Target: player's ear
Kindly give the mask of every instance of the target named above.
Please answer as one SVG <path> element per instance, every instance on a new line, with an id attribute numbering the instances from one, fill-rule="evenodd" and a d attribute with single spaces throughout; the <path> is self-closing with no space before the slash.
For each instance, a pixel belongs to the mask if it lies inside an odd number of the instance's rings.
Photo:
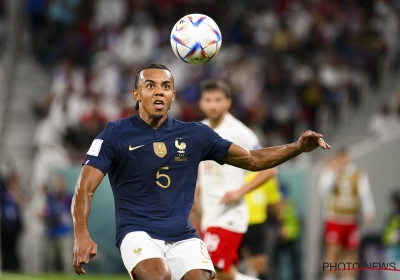
<path id="1" fill-rule="evenodd" d="M 229 110 L 232 104 L 232 100 L 233 99 L 229 98 L 227 100 L 226 106 L 228 107 L 225 109 Z"/>
<path id="2" fill-rule="evenodd" d="M 139 94 L 137 89 L 133 89 L 132 91 L 132 95 L 135 100 L 139 102 L 140 102 L 140 99 Z"/>
<path id="3" fill-rule="evenodd" d="M 173 94 L 172 101 L 174 101 L 176 97 L 176 92 L 174 89 Z"/>
<path id="4" fill-rule="evenodd" d="M 203 103 L 204 103 L 202 98 L 200 96 L 199 102 L 198 100 L 198 105 L 200 109 L 200 110 L 204 112 L 204 110 Z"/>

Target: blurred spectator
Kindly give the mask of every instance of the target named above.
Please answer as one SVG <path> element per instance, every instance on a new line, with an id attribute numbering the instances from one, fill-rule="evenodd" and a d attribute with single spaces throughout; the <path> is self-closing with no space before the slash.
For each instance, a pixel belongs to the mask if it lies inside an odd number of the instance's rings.
<path id="1" fill-rule="evenodd" d="M 115 55 L 123 64 L 128 66 L 136 63 L 141 65 L 144 64 L 151 59 L 159 43 L 158 34 L 153 23 L 153 20 L 146 11 L 138 11 L 131 15 L 131 20 L 119 34 L 118 32 L 115 42 L 110 47 Z"/>
<path id="2" fill-rule="evenodd" d="M 279 29 L 279 17 L 273 9 L 266 7 L 259 7 L 260 9 L 251 10 L 250 15 L 247 19 L 249 21 L 248 24 L 252 29 L 252 33 L 253 41 L 256 45 L 265 46 L 269 45 L 271 42 L 275 32 Z"/>
<path id="3" fill-rule="evenodd" d="M 105 114 L 100 107 L 97 100 L 95 102 L 94 107 L 88 110 L 81 115 L 80 123 L 75 126 L 68 126 L 65 137 L 67 143 L 72 146 L 77 153 L 77 160 L 83 154 L 85 154 L 89 148 L 93 140 L 105 127 L 107 123 L 107 118 Z"/>
<path id="4" fill-rule="evenodd" d="M 358 251 L 360 244 L 360 231 L 359 227 L 358 216 L 362 210 L 364 221 L 368 223 L 374 219 L 375 215 L 375 207 L 370 188 L 368 176 L 364 171 L 360 169 L 351 161 L 347 151 L 342 149 L 332 158 L 327 161 L 320 177 L 319 186 L 322 197 L 324 201 L 324 218 L 325 228 L 324 232 L 325 252 L 324 261 L 332 264 L 340 262 L 347 262 L 354 263 L 358 261 Z M 356 271 L 350 270 L 348 271 L 343 271 L 343 278 L 356 280 Z M 335 279 L 335 273 L 328 271 L 324 274 L 324 279 L 328 280 Z"/>
<path id="5" fill-rule="evenodd" d="M 47 15 L 49 19 L 49 21 L 53 24 L 52 29 L 52 36 L 54 36 L 53 40 L 56 41 L 62 36 L 64 35 L 68 28 L 75 27 L 78 23 L 79 17 L 79 8 L 82 0 L 49 0 L 48 3 Z"/>
<path id="6" fill-rule="evenodd" d="M 128 10 L 129 12 L 128 5 L 128 1 L 124 0 L 115 0 L 111 1 L 107 0 L 96 0 L 94 7 L 94 14 L 93 23 L 96 29 L 109 28 L 118 28 L 122 26 L 127 16 Z"/>
<path id="7" fill-rule="evenodd" d="M 0 179 L 0 195 L 1 217 L 1 250 L 2 270 L 7 271 L 18 271 L 21 269 L 20 262 L 20 257 L 17 252 L 18 248 L 18 240 L 23 228 L 22 213 L 22 208 L 25 204 L 26 200 L 20 188 L 19 175 L 14 171 L 8 174 L 5 178 L 5 180 Z"/>
<path id="8" fill-rule="evenodd" d="M 47 270 L 53 272 L 55 271 L 67 273 L 72 271 L 72 266 L 70 261 L 72 257 L 72 248 L 73 244 L 72 235 L 72 221 L 70 213 L 70 209 L 72 201 L 72 195 L 67 192 L 67 181 L 63 176 L 59 174 L 56 179 L 55 185 L 50 185 L 46 189 L 46 202 L 43 214 L 44 221 L 47 228 L 47 242 L 46 246 L 47 250 L 46 266 Z"/>
<path id="9" fill-rule="evenodd" d="M 313 18 L 308 8 L 303 1 L 290 1 L 289 6 L 287 12 L 286 18 L 288 26 L 291 30 L 291 35 L 292 33 L 295 39 L 298 43 L 303 43 L 307 41 L 310 35 L 313 24 Z"/>
<path id="10" fill-rule="evenodd" d="M 277 261 L 276 257 L 277 247 L 279 244 L 281 238 L 282 222 L 282 216 L 283 212 L 281 203 L 276 203 L 273 207 L 269 207 L 267 210 L 268 219 L 266 221 L 265 225 L 266 233 L 266 237 L 265 250 L 268 257 L 267 269 L 266 274 L 267 275 L 266 279 L 274 280 L 278 279 L 279 273 L 279 269 L 277 266 Z M 279 193 L 279 187 L 278 190 Z"/>
<path id="11" fill-rule="evenodd" d="M 280 238 L 274 256 L 276 260 L 276 265 L 279 276 L 275 279 L 284 279 L 301 280 L 302 278 L 300 249 L 298 241 L 301 229 L 300 221 L 298 211 L 293 203 L 290 199 L 286 185 L 281 185 L 280 190 L 282 194 L 282 200 L 281 233 Z M 285 261 L 285 256 L 289 256 L 289 263 Z M 286 278 L 282 275 L 288 275 Z M 286 272 L 290 270 L 290 274 Z M 285 269 L 289 267 L 291 269 Z"/>
<path id="12" fill-rule="evenodd" d="M 399 27 L 399 16 L 388 1 L 383 0 L 379 0 L 374 3 L 375 18 L 374 16 L 373 24 L 376 29 L 380 34 L 382 40 L 385 46 L 387 54 L 386 59 L 389 66 L 393 68 L 396 56 L 399 50 L 399 43 L 398 38 L 400 30 Z"/>
<path id="13" fill-rule="evenodd" d="M 303 83 L 299 89 L 300 101 L 302 105 L 302 117 L 308 124 L 309 129 L 313 130 L 317 130 L 317 122 L 318 116 L 317 114 L 319 106 L 321 102 L 326 95 L 326 92 L 322 86 L 317 82 L 316 78 L 310 77 L 309 81 Z"/>
<path id="14" fill-rule="evenodd" d="M 381 105 L 380 111 L 371 117 L 368 125 L 368 129 L 372 136 L 376 139 L 381 139 L 391 133 L 400 130 L 400 122 L 399 118 L 386 102 Z"/>
<path id="15" fill-rule="evenodd" d="M 249 214 L 249 225 L 247 231 L 244 235 L 239 251 L 244 267 L 242 266 L 243 272 L 247 275 L 252 275 L 262 280 L 267 280 L 269 261 L 274 256 L 269 256 L 266 251 L 267 235 L 266 225 L 267 217 L 267 208 L 273 208 L 277 216 L 281 216 L 281 204 L 280 206 L 281 196 L 279 190 L 279 182 L 277 176 L 275 176 L 264 183 L 244 196 L 247 206 Z M 254 179 L 257 173 L 255 172 L 248 172 L 244 181 L 247 183 Z"/>
<path id="16" fill-rule="evenodd" d="M 320 82 L 322 86 L 326 88 L 327 91 L 327 95 L 326 99 L 334 120 L 335 122 L 339 122 L 339 116 L 340 110 L 345 93 L 345 86 L 348 76 L 345 67 L 340 60 L 336 53 L 331 53 L 328 57 L 328 61 L 321 65 L 318 73 Z"/>
<path id="17" fill-rule="evenodd" d="M 45 62 L 45 56 L 47 49 L 47 44 L 48 40 L 47 35 L 48 27 L 46 14 L 47 10 L 48 0 L 26 0 L 26 8 L 30 23 L 31 37 L 31 44 L 33 52 L 39 62 Z"/>
<path id="18" fill-rule="evenodd" d="M 393 191 L 390 197 L 390 207 L 384 227 L 382 238 L 383 243 L 385 248 L 385 260 L 389 263 L 393 262 L 397 264 L 400 262 L 400 191 L 396 190 L 397 191 Z M 397 278 L 396 274 L 392 272 L 386 272 L 386 280 L 393 280 Z"/>

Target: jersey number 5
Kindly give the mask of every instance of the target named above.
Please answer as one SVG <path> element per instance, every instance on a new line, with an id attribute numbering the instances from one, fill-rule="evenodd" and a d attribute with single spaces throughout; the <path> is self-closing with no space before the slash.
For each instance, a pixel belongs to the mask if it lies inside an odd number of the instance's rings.
<path id="1" fill-rule="evenodd" d="M 156 181 L 157 185 L 163 188 L 168 188 L 170 186 L 171 180 L 169 176 L 165 174 L 161 174 L 160 171 L 163 170 L 169 170 L 168 166 L 165 166 L 161 167 L 157 170 L 156 177 L 157 180 Z M 167 181 L 167 184 L 162 184 L 159 179 L 162 177 L 165 177 Z"/>

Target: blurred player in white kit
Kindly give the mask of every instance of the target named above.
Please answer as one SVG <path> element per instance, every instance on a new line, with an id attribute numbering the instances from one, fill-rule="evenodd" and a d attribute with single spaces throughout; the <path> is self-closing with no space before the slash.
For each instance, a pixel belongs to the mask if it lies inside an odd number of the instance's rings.
<path id="1" fill-rule="evenodd" d="M 251 182 L 245 184 L 246 170 L 228 165 L 219 165 L 211 161 L 204 161 L 199 164 L 198 185 L 196 191 L 196 199 L 194 211 L 201 214 L 201 232 L 217 273 L 217 280 L 234 280 L 257 279 L 240 273 L 236 270 L 236 264 L 239 260 L 238 249 L 248 226 L 248 209 L 243 198 L 244 194 L 250 191 L 276 175 L 276 168 L 269 169 L 259 172 Z M 238 144 L 249 150 L 262 148 L 258 139 L 252 131 L 228 112 L 232 102 L 229 85 L 220 80 L 207 80 L 202 83 L 200 108 L 206 116 L 204 123 L 212 128 L 222 137 Z"/>

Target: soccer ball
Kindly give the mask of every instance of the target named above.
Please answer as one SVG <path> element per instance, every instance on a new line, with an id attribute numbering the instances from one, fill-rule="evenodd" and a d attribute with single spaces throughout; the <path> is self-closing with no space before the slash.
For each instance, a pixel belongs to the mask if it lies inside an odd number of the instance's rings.
<path id="1" fill-rule="evenodd" d="M 173 27 L 170 38 L 172 48 L 176 56 L 186 63 L 193 64 L 202 64 L 208 61 L 216 55 L 221 47 L 222 39 L 220 31 L 217 25 L 213 19 L 205 15 L 199 14 L 189 14 L 180 19 Z"/>

